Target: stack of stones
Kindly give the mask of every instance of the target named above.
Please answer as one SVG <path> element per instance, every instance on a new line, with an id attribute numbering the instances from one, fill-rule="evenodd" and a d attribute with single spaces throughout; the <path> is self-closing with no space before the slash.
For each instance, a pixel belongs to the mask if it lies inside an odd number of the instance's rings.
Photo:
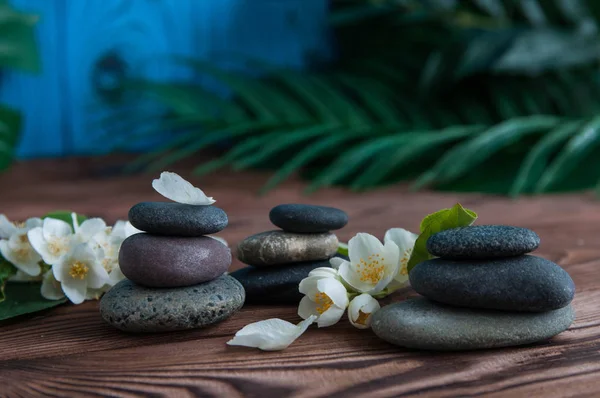
<path id="1" fill-rule="evenodd" d="M 570 303 L 574 297 L 575 287 L 568 273 L 555 263 L 539 257 L 525 254 L 536 249 L 541 241 L 532 230 L 508 226 L 473 226 L 443 231 L 434 235 L 427 242 L 427 250 L 438 258 L 420 263 L 409 274 L 410 282 L 415 291 L 426 297 L 406 301 L 386 307 L 375 314 L 372 325 L 374 332 L 381 338 L 394 344 L 412 348 L 438 350 L 465 350 L 522 345 L 545 340 L 566 330 L 573 323 L 575 315 Z"/>
<path id="2" fill-rule="evenodd" d="M 122 244 L 119 255 L 119 261 L 122 272 L 128 278 L 115 286 L 102 298 L 100 305 L 101 315 L 106 322 L 121 330 L 131 332 L 162 332 L 204 327 L 222 321 L 243 307 L 245 296 L 244 289 L 235 279 L 225 274 L 231 263 L 231 253 L 229 247 L 208 235 L 224 230 L 228 223 L 227 215 L 222 209 L 212 206 L 201 206 L 161 202 L 144 202 L 131 207 L 128 220 L 137 228 L 146 232 L 130 236 Z"/>
<path id="3" fill-rule="evenodd" d="M 270 213 L 270 219 L 273 224 L 282 229 L 260 233 L 249 237 L 238 244 L 237 253 L 239 260 L 251 266 L 231 273 L 246 289 L 246 302 L 257 304 L 296 304 L 303 298 L 297 289 L 301 280 L 308 276 L 309 272 L 318 267 L 330 267 L 329 259 L 336 255 L 339 243 L 336 235 L 330 232 L 344 227 L 348 221 L 348 215 L 343 211 L 337 208 L 300 204 L 285 204 L 274 207 Z"/>

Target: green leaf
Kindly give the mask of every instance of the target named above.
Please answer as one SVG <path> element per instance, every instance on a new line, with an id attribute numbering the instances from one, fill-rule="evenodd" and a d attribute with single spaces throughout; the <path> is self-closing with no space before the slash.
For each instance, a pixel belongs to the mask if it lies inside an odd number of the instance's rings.
<path id="1" fill-rule="evenodd" d="M 337 254 L 348 257 L 349 253 L 348 245 L 347 243 L 339 242 L 337 253 Z"/>
<path id="2" fill-rule="evenodd" d="M 415 243 L 414 248 L 407 267 L 409 272 L 418 264 L 431 258 L 432 257 L 426 248 L 426 241 L 434 234 L 449 229 L 468 226 L 472 224 L 477 218 L 477 214 L 470 210 L 464 208 L 458 203 L 449 209 L 443 209 L 427 216 L 422 220 L 420 227 L 420 234 Z"/>
<path id="3" fill-rule="evenodd" d="M 61 220 L 66 222 L 74 228 L 73 221 L 71 214 L 74 212 L 68 211 L 64 211 L 60 210 L 58 211 L 54 211 L 47 214 L 43 217 L 41 218 L 51 218 Z M 77 214 L 77 219 L 79 225 L 89 218 L 87 216 L 79 214 Z"/>
<path id="4" fill-rule="evenodd" d="M 47 300 L 42 297 L 40 291 L 41 287 L 41 283 L 8 283 L 5 290 L 6 296 L 5 302 L 0 303 L 0 321 L 21 315 L 40 311 L 60 305 L 67 302 L 67 298 L 56 300 Z"/>
<path id="5" fill-rule="evenodd" d="M 12 264 L 0 256 L 0 304 L 6 299 L 5 292 L 5 287 L 9 278 L 15 274 L 16 274 L 17 270 Z"/>

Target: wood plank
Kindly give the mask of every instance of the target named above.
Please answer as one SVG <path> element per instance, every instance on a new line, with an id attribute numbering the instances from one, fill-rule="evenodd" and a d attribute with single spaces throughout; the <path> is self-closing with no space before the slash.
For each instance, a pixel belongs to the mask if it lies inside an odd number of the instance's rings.
<path id="1" fill-rule="evenodd" d="M 559 262 L 572 276 L 578 288 L 574 303 L 578 319 L 568 331 L 546 342 L 523 347 L 458 353 L 423 352 L 395 347 L 376 338 L 370 331 L 359 331 L 344 321 L 328 329 L 312 328 L 287 350 L 270 353 L 224 345 L 238 329 L 251 322 L 276 316 L 294 322 L 300 321 L 293 306 L 248 306 L 228 320 L 207 329 L 156 335 L 128 335 L 106 326 L 99 317 L 96 301 L 77 306 L 67 305 L 32 316 L 0 322 L 0 383 L 6 396 L 117 396 L 128 397 L 154 395 L 183 396 L 291 396 L 295 397 L 367 395 L 371 397 L 414 396 L 421 395 L 437 397 L 487 395 L 498 397 L 595 396 L 600 394 L 600 283 L 597 272 L 600 266 L 600 203 L 590 194 L 551 195 L 514 200 L 477 194 L 411 193 L 403 185 L 358 195 L 339 189 L 327 189 L 307 198 L 300 193 L 305 184 L 296 180 L 287 181 L 279 190 L 260 198 L 253 193 L 269 177 L 262 173 L 223 173 L 203 179 L 192 178 L 228 212 L 231 224 L 222 234 L 233 246 L 246 235 L 271 228 L 267 211 L 275 204 L 289 201 L 339 206 L 349 212 L 352 222 L 338 234 L 344 240 L 363 230 L 382 236 L 387 228 L 401 226 L 415 230 L 423 215 L 459 201 L 478 212 L 482 223 L 501 223 L 531 227 L 543 237 L 539 255 Z M 159 199 L 150 186 L 151 176 L 115 176 L 106 174 L 122 161 L 115 157 L 92 160 L 77 159 L 29 162 L 0 177 L 1 186 L 13 186 L 0 199 L 0 210 L 15 220 L 59 208 L 70 208 L 111 219 L 124 218 L 129 207 L 137 201 Z M 416 295 L 409 287 L 385 300 L 385 304 Z M 188 167 L 175 168 L 184 175 Z M 236 260 L 232 269 L 242 266 Z"/>
<path id="2" fill-rule="evenodd" d="M 66 137 L 64 129 L 65 117 L 63 113 L 65 101 L 63 80 L 61 26 L 59 15 L 64 0 L 12 0 L 11 4 L 17 9 L 41 16 L 36 29 L 36 33 L 42 65 L 42 72 L 38 75 L 13 71 L 2 71 L 2 77 L 0 87 L 0 101 L 9 105 L 21 111 L 24 117 L 24 125 L 17 151 L 17 156 L 23 158 L 60 155 L 65 153 Z"/>

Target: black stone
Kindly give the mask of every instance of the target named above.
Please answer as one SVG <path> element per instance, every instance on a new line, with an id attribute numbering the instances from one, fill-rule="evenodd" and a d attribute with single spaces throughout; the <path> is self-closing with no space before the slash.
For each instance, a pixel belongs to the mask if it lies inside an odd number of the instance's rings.
<path id="1" fill-rule="evenodd" d="M 179 236 L 199 236 L 216 233 L 224 229 L 228 224 L 228 218 L 226 213 L 220 208 L 213 206 L 203 206 L 164 202 L 143 202 L 133 206 L 129 212 L 129 220 L 136 228 L 149 233 L 158 235 Z"/>
<path id="2" fill-rule="evenodd" d="M 273 208 L 270 212 L 269 217 L 272 223 L 278 227 L 288 232 L 305 233 L 315 233 L 326 232 L 339 229 L 345 226 L 348 222 L 348 217 L 346 213 L 339 209 L 330 207 L 300 204 L 283 204 Z"/>
<path id="3" fill-rule="evenodd" d="M 545 259 L 530 255 L 502 259 L 471 261 L 460 261 L 437 258 L 420 263 L 413 268 L 409 274 L 411 286 L 420 294 L 432 300 L 452 305 L 463 307 L 531 312 L 549 311 L 567 306 L 573 299 L 575 291 L 574 282 L 566 271 L 556 264 Z"/>
<path id="4" fill-rule="evenodd" d="M 298 304 L 303 296 L 298 289 L 300 281 L 308 276 L 309 272 L 318 267 L 330 267 L 329 261 L 318 261 L 292 264 L 283 266 L 264 268 L 247 267 L 231 273 L 230 275 L 238 280 L 244 288 L 246 292 L 246 303 L 259 304 L 270 304 L 274 305 L 283 304 Z"/>
<path id="5" fill-rule="evenodd" d="M 521 255 L 535 250 L 540 245 L 540 239 L 538 235 L 529 229 L 511 226 L 493 225 L 481 225 L 445 230 L 430 237 L 427 242 L 427 250 L 432 254 L 439 257 L 458 259 L 477 259 L 507 257 Z"/>

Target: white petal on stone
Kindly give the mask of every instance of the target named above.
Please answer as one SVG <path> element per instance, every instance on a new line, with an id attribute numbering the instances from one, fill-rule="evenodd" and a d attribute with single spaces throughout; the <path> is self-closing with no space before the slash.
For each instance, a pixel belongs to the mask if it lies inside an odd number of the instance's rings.
<path id="1" fill-rule="evenodd" d="M 392 241 L 397 245 L 401 254 L 408 250 L 413 248 L 417 238 L 419 236 L 415 234 L 402 228 L 393 228 L 386 231 L 384 238 L 384 242 Z"/>
<path id="2" fill-rule="evenodd" d="M 133 226 L 129 221 L 127 221 L 125 227 L 125 236 L 128 237 L 135 234 L 142 233 L 145 231 L 142 231 Z"/>
<path id="3" fill-rule="evenodd" d="M 286 348 L 305 332 L 310 325 L 315 321 L 316 317 L 312 316 L 296 325 L 280 319 L 270 319 L 250 324 L 238 331 L 232 340 L 228 341 L 227 344 L 233 346 L 240 346 L 253 347 L 268 351 L 282 350 Z"/>
<path id="4" fill-rule="evenodd" d="M 318 267 L 309 272 L 309 277 L 331 278 L 336 278 L 338 275 L 337 270 L 334 269 L 329 267 Z"/>
<path id="5" fill-rule="evenodd" d="M 194 205 L 210 205 L 216 202 L 214 199 L 206 196 L 202 190 L 194 186 L 176 173 L 168 172 L 162 172 L 159 179 L 153 180 L 152 185 L 157 192 L 163 196 L 176 202 Z"/>
<path id="6" fill-rule="evenodd" d="M 212 238 L 220 242 L 226 246 L 229 247 L 228 242 L 224 239 L 218 236 L 212 235 L 208 235 L 208 237 Z"/>
<path id="7" fill-rule="evenodd" d="M 362 295 L 355 297 L 349 305 L 348 310 L 348 317 L 352 325 L 360 329 L 366 329 L 370 327 L 372 316 L 376 311 L 380 309 L 380 305 L 378 301 L 369 295 L 367 294 L 362 294 Z M 368 314 L 368 318 L 364 324 L 355 322 L 359 319 L 360 313 Z"/>
<path id="8" fill-rule="evenodd" d="M 312 316 L 317 316 L 318 314 L 316 309 L 317 305 L 310 297 L 304 296 L 301 300 L 299 304 L 298 310 L 298 314 L 301 318 L 306 319 Z"/>
<path id="9" fill-rule="evenodd" d="M 41 294 L 45 299 L 52 300 L 57 300 L 62 299 L 65 295 L 61 287 L 60 283 L 54 277 L 52 271 L 49 271 L 44 274 L 41 287 Z"/>
<path id="10" fill-rule="evenodd" d="M 326 294 L 332 301 L 334 305 L 345 310 L 348 304 L 348 298 L 347 291 L 344 285 L 339 281 L 335 279 L 331 278 L 322 278 L 317 283 L 317 287 L 319 291 Z"/>
<path id="11" fill-rule="evenodd" d="M 338 269 L 339 269 L 342 264 L 348 260 L 338 257 L 332 257 L 329 261 L 331 265 L 331 267 L 337 270 Z"/>
<path id="12" fill-rule="evenodd" d="M 329 309 L 319 316 L 317 323 L 319 328 L 331 326 L 339 322 L 345 311 L 345 308 L 341 308 L 336 306 L 331 306 Z"/>

